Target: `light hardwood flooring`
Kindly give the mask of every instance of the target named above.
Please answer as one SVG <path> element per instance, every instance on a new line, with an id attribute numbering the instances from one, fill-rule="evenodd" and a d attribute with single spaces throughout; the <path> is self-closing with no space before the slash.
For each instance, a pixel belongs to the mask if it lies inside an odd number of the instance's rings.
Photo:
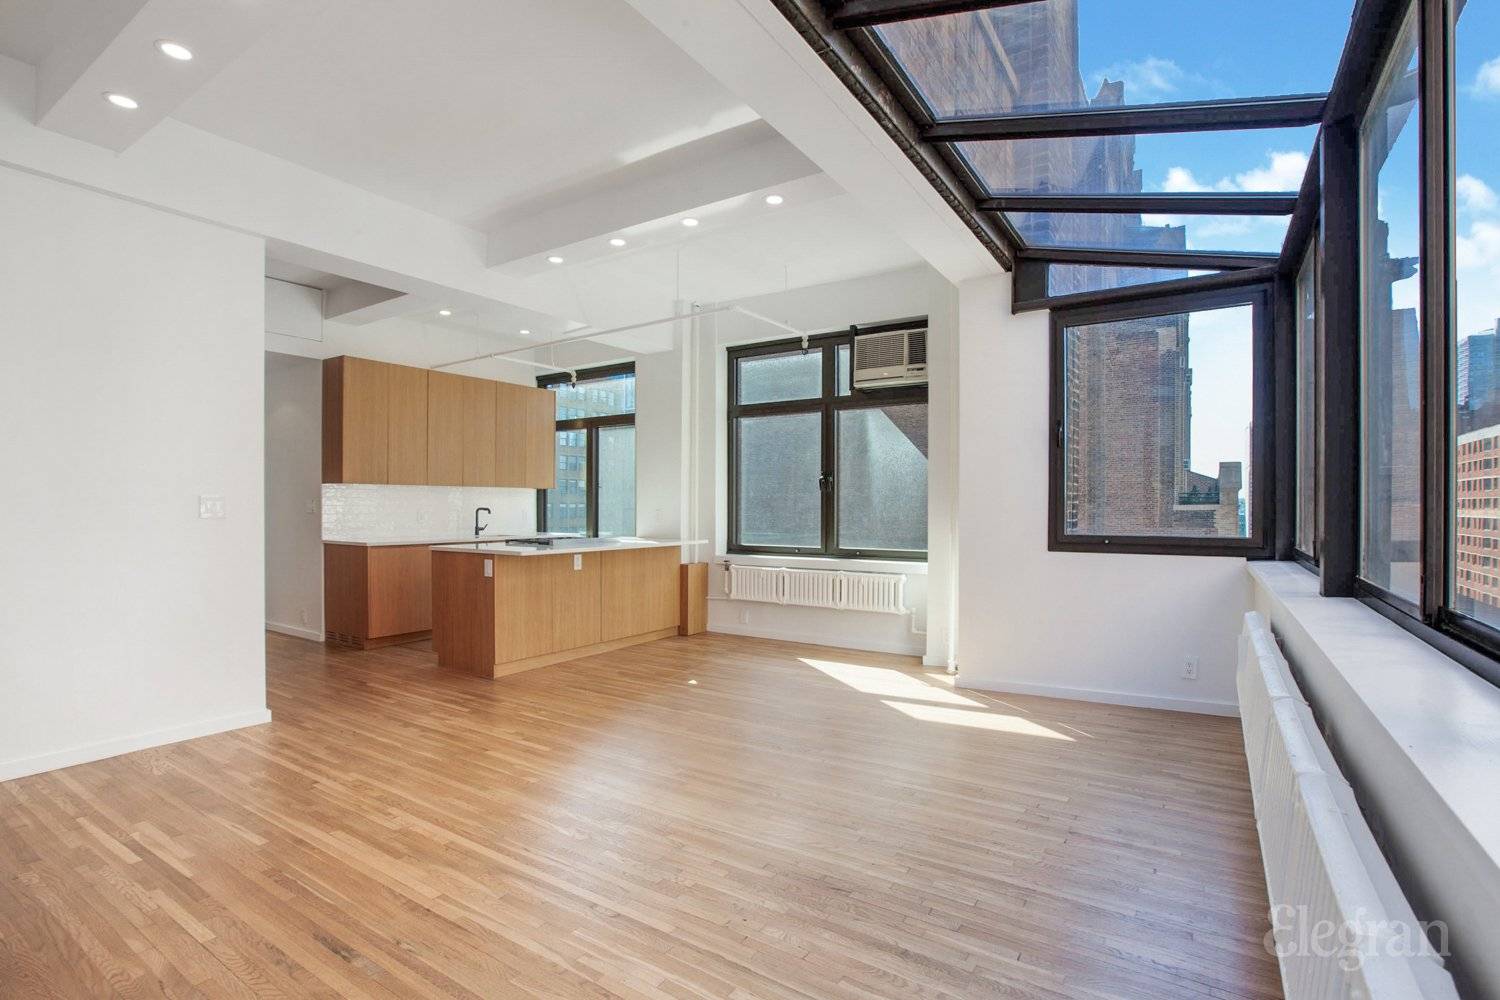
<path id="1" fill-rule="evenodd" d="M 350 652 L 271 634 L 267 682 L 274 723 L 0 784 L 0 997 L 421 997 L 836 998 L 1278 998 L 1277 966 L 1261 945 L 1267 906 L 1236 720 L 962 691 L 906 658 L 713 635 L 669 639 L 492 681 L 439 671 L 428 645 Z"/>

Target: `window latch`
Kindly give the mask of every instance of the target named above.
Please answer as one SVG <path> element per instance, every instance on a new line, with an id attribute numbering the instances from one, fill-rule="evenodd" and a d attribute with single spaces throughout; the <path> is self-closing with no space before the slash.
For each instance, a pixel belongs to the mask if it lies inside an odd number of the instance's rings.
<path id="1" fill-rule="evenodd" d="M 819 475 L 818 484 L 821 492 L 827 492 L 831 490 L 833 483 L 833 477 L 827 474 Z"/>

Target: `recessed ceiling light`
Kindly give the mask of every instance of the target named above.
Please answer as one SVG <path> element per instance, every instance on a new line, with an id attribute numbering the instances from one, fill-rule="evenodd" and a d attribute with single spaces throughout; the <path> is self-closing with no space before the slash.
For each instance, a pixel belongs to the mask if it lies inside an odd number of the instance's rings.
<path id="1" fill-rule="evenodd" d="M 556 255 L 547 257 L 547 261 L 552 264 L 561 264 L 564 262 L 564 258 Z"/>
<path id="2" fill-rule="evenodd" d="M 165 56 L 178 61 L 189 61 L 193 59 L 192 51 L 180 43 L 164 39 L 156 41 L 156 48 Z"/>
<path id="3" fill-rule="evenodd" d="M 699 220 L 696 218 L 688 217 L 683 219 L 682 220 L 682 225 L 691 228 L 699 225 Z"/>
<path id="4" fill-rule="evenodd" d="M 614 247 L 622 247 L 626 246 L 627 241 L 622 238 L 616 237 L 609 240 L 609 244 Z"/>
<path id="5" fill-rule="evenodd" d="M 767 205 L 775 206 L 780 205 L 784 202 L 783 196 L 776 194 L 771 194 L 766 196 L 764 200 Z"/>
<path id="6" fill-rule="evenodd" d="M 132 98 L 126 95 L 112 92 L 108 92 L 103 95 L 107 101 L 116 107 L 129 110 L 133 110 L 139 107 L 138 102 Z"/>
<path id="7" fill-rule="evenodd" d="M 530 336 L 532 332 L 528 329 L 519 329 L 519 334 L 523 336 Z"/>
<path id="8" fill-rule="evenodd" d="M 452 315 L 452 311 L 449 309 L 441 309 L 438 311 L 438 315 L 443 317 L 447 317 Z"/>

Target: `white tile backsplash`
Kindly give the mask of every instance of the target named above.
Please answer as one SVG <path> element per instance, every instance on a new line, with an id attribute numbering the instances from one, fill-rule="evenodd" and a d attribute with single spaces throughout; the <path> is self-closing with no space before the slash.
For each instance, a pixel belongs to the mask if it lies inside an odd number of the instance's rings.
<path id="1" fill-rule="evenodd" d="M 323 484 L 322 489 L 322 536 L 325 541 L 376 542 L 387 539 L 431 538 L 437 540 L 462 538 L 472 534 L 475 507 L 491 508 L 486 533 L 528 534 L 536 530 L 536 490 L 483 487 L 405 486 L 349 484 Z"/>

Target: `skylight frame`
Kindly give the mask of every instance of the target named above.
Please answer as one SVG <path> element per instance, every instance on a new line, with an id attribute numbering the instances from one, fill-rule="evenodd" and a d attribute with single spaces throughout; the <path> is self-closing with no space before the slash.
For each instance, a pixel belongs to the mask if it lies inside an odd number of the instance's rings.
<path id="1" fill-rule="evenodd" d="M 1022 235 L 1001 206 L 1013 193 L 992 191 L 957 145 L 963 141 L 1186 133 L 1321 126 L 1327 112 L 1328 93 L 1308 93 L 1099 108 L 940 118 L 877 29 L 881 24 L 1039 2 L 1048 0 L 884 0 L 824 1 L 831 22 L 869 61 L 885 88 L 911 119 L 917 144 L 928 148 L 952 168 L 972 200 L 975 214 L 991 219 L 1010 244 L 1014 264 L 1034 252 L 1062 249 L 1031 244 Z M 1182 195 L 1155 192 L 1112 196 L 1139 199 L 1143 214 L 1184 214 L 1238 216 L 1287 216 L 1289 234 L 1303 210 L 1300 190 L 1212 196 L 1200 202 L 1213 210 L 1188 209 Z M 1105 201 L 1088 201 L 1087 196 L 1017 193 L 1033 212 L 1106 212 Z M 1201 251 L 1188 251 L 1169 265 L 1203 270 Z M 1213 252 L 1212 256 L 1268 259 L 1259 252 Z M 1100 253 L 1130 252 L 1099 248 Z M 853 28 L 855 15 L 865 19 Z"/>

